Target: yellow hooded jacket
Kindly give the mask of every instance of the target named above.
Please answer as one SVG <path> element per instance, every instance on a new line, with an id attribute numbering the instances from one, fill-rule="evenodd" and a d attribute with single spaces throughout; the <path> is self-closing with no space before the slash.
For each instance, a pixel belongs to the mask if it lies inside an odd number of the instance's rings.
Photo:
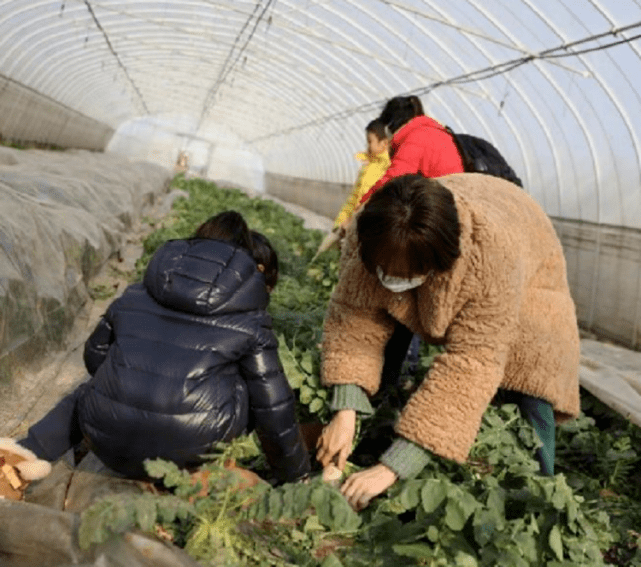
<path id="1" fill-rule="evenodd" d="M 356 158 L 364 163 L 360 170 L 358 177 L 353 190 L 350 196 L 341 209 L 336 218 L 334 225 L 335 228 L 351 217 L 354 211 L 355 207 L 359 204 L 361 199 L 378 180 L 384 175 L 390 164 L 390 158 L 388 152 L 383 152 L 373 156 L 362 152 L 355 155 Z"/>

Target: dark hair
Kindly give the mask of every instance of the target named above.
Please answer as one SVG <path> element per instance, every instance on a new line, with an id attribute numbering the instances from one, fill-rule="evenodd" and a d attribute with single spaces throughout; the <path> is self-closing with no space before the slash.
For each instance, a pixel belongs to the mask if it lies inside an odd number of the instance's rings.
<path id="1" fill-rule="evenodd" d="M 378 139 L 379 141 L 388 138 L 390 133 L 385 122 L 377 118 L 373 120 L 368 123 L 365 129 L 366 132 L 374 134 Z"/>
<path id="2" fill-rule="evenodd" d="M 257 264 L 262 264 L 265 269 L 264 271 L 266 286 L 272 289 L 275 287 L 278 280 L 279 267 L 277 254 L 267 237 L 261 233 L 252 230 L 251 235 L 253 243 L 253 256 Z"/>
<path id="3" fill-rule="evenodd" d="M 393 133 L 413 118 L 424 114 L 422 103 L 416 95 L 409 96 L 399 96 L 388 100 L 381 113 L 378 119 L 385 123 Z"/>
<path id="4" fill-rule="evenodd" d="M 409 278 L 426 274 L 431 270 L 448 271 L 460 255 L 460 228 L 457 210 L 452 193 L 437 181 L 417 174 L 409 174 L 392 179 L 371 196 L 365 205 L 357 221 L 357 227 L 361 258 L 367 270 L 375 275 L 377 265 L 388 275 Z"/>
<path id="5" fill-rule="evenodd" d="M 251 252 L 253 250 L 252 241 L 247 224 L 241 214 L 235 211 L 229 210 L 220 213 L 210 218 L 198 227 L 192 238 L 200 238 L 220 240 L 232 243 L 242 247 Z"/>

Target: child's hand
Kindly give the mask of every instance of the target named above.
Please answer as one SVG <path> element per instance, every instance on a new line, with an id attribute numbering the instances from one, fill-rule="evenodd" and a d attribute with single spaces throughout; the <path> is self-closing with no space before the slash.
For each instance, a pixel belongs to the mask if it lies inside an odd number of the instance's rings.
<path id="1" fill-rule="evenodd" d="M 339 225 L 339 229 L 341 232 L 341 236 L 344 236 L 345 233 L 351 223 L 353 218 L 353 213 L 352 216 L 351 216 L 344 221 Z"/>

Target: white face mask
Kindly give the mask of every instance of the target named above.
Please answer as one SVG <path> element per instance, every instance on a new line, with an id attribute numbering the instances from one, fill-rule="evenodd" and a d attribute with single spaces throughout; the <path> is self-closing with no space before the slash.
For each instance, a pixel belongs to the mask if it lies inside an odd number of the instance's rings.
<path id="1" fill-rule="evenodd" d="M 380 282 L 385 288 L 395 293 L 400 293 L 417 287 L 421 285 L 425 282 L 427 275 L 419 276 L 409 279 L 400 278 L 391 276 L 386 276 L 380 266 L 377 265 L 376 272 Z"/>

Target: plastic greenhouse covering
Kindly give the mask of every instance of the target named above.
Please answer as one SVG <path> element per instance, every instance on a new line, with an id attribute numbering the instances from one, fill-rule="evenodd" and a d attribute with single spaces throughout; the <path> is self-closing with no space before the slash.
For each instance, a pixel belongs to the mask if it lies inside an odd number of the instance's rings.
<path id="1" fill-rule="evenodd" d="M 70 323 L 88 293 L 82 284 L 122 245 L 124 235 L 167 188 L 178 163 L 195 175 L 280 198 L 332 219 L 349 192 L 359 169 L 354 155 L 365 148 L 364 126 L 378 115 L 387 99 L 399 95 L 419 95 L 427 114 L 456 131 L 486 138 L 500 150 L 530 193 L 551 218 L 565 250 L 569 282 L 581 328 L 633 351 L 641 349 L 641 12 L 640 0 L 0 0 L 0 379 L 10 356 L 42 327 L 49 336 Z M 616 373 L 594 364 L 582 367 L 582 384 L 641 426 L 641 373 L 638 360 L 595 340 L 583 343 L 583 357 L 615 361 Z M 65 156 L 15 151 L 11 144 L 70 150 Z M 186 559 L 169 556 L 166 564 Z"/>
<path id="2" fill-rule="evenodd" d="M 170 170 L 183 155 L 194 174 L 277 195 L 330 216 L 336 212 L 358 169 L 354 156 L 364 145 L 363 129 L 391 96 L 418 94 L 428 114 L 457 131 L 484 137 L 500 149 L 532 195 L 552 218 L 566 250 L 569 279 L 582 327 L 634 348 L 641 344 L 641 169 L 640 148 L 641 4 L 636 0 L 483 0 L 240 0 L 138 1 L 100 0 L 1 0 L 0 5 L 0 135 L 5 140 L 95 150 L 153 162 Z"/>
<path id="3" fill-rule="evenodd" d="M 98 0 L 1 0 L 0 5 L 0 135 L 3 139 L 105 151 L 150 161 L 170 169 L 183 154 L 193 173 L 260 191 L 273 192 L 332 216 L 358 170 L 353 154 L 364 146 L 363 127 L 392 95 L 417 94 L 428 114 L 457 131 L 484 137 L 500 149 L 532 195 L 553 219 L 566 250 L 569 278 L 582 326 L 633 347 L 639 346 L 641 314 L 641 235 L 640 147 L 641 5 L 637 0 L 485 0 L 378 0 L 192 0 L 181 2 Z"/>
<path id="4" fill-rule="evenodd" d="M 486 137 L 499 147 L 549 214 L 564 219 L 641 229 L 639 153 L 641 122 L 638 90 L 641 7 L 635 0 L 520 1 L 302 0 L 143 2 L 108 0 L 5 0 L 0 3 L 0 74 L 3 82 L 18 84 L 117 132 L 110 144 L 131 152 L 136 144 L 171 148 L 191 144 L 204 155 L 210 145 L 235 150 L 248 169 L 331 182 L 353 182 L 353 154 L 362 144 L 364 122 L 376 115 L 386 98 L 399 94 L 420 94 L 428 113 L 454 129 Z M 10 130 L 16 108 L 3 107 L 2 130 Z"/>

